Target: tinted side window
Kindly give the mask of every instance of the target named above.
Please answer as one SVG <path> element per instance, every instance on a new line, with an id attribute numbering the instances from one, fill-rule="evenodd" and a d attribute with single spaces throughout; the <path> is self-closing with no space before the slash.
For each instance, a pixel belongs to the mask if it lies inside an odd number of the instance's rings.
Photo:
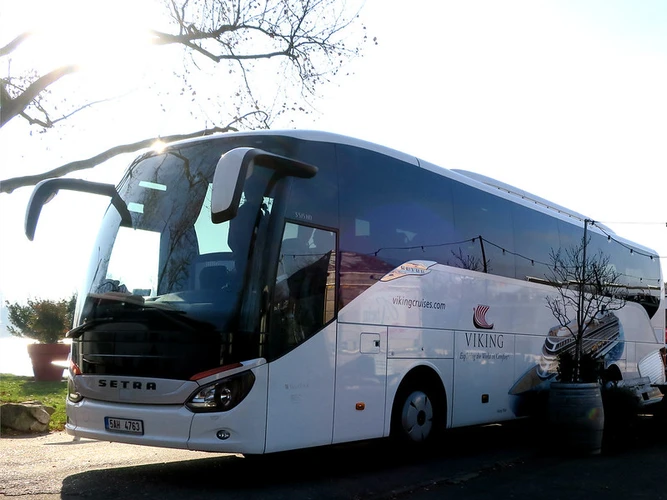
<path id="1" fill-rule="evenodd" d="M 385 274 L 402 263 L 412 260 L 428 260 L 445 263 L 451 254 L 448 243 L 456 240 L 452 214 L 450 180 L 434 173 L 385 155 L 349 146 L 337 145 L 337 151 L 340 173 L 340 190 L 341 306 L 370 286 Z"/>
<path id="2" fill-rule="evenodd" d="M 317 167 L 318 171 L 314 177 L 308 179 L 290 178 L 291 186 L 285 210 L 285 217 L 291 219 L 313 224 L 334 227 L 338 227 L 338 203 L 337 180 L 335 165 L 335 146 L 331 144 L 302 141 L 298 145 L 296 158 Z"/>
<path id="3" fill-rule="evenodd" d="M 334 318 L 335 310 L 335 280 L 336 234 L 332 231 L 287 222 L 285 226 L 282 241 L 271 316 L 271 332 L 269 339 L 272 357 L 278 356 L 295 346 L 303 342 L 319 331 L 323 326 Z"/>
<path id="4" fill-rule="evenodd" d="M 514 241 L 512 219 L 512 204 L 504 199 L 457 182 L 453 191 L 454 209 L 454 218 L 459 237 L 464 243 L 458 246 L 450 259 L 449 264 L 481 272 L 485 272 L 515 278 L 514 249 Z"/>
<path id="5" fill-rule="evenodd" d="M 530 278 L 545 279 L 551 276 L 552 259 L 550 253 L 558 251 L 560 245 L 557 220 L 547 215 L 520 205 L 515 205 L 513 211 L 516 259 L 516 275 L 517 279 L 525 280 Z"/>
<path id="6" fill-rule="evenodd" d="M 449 180 L 431 172 L 378 153 L 346 146 L 338 146 L 338 152 L 342 175 L 341 180 L 341 213 L 343 232 L 341 236 L 341 248 L 375 256 L 396 265 L 411 259 L 442 261 L 445 254 L 442 244 L 450 241 L 454 234 L 450 194 Z"/>
<path id="7" fill-rule="evenodd" d="M 623 244 L 611 238 L 599 246 L 607 247 L 605 253 L 611 257 L 611 261 L 619 275 L 618 283 L 626 288 L 627 294 L 626 298 L 643 306 L 649 315 L 652 318 L 658 310 L 660 303 L 660 289 L 662 285 L 660 277 L 660 267 L 659 260 L 656 254 L 652 259 L 646 255 L 647 251 L 638 251 L 627 245 Z"/>
<path id="8" fill-rule="evenodd" d="M 618 276 L 617 281 L 619 293 L 624 293 L 627 300 L 641 304 L 652 318 L 659 306 L 661 286 L 659 260 L 655 255 L 653 259 L 643 251 L 638 251 L 627 244 L 617 241 L 614 237 L 601 234 L 597 228 L 589 226 L 588 230 L 587 253 L 587 259 L 597 259 L 601 255 L 609 258 L 609 262 Z M 569 248 L 581 246 L 585 229 L 559 220 L 560 240 L 564 248 Z"/>
<path id="9" fill-rule="evenodd" d="M 558 220 L 558 224 L 560 247 L 564 249 L 568 249 L 581 246 L 583 239 L 584 232 L 583 225 L 581 227 L 577 225 L 562 220 Z"/>

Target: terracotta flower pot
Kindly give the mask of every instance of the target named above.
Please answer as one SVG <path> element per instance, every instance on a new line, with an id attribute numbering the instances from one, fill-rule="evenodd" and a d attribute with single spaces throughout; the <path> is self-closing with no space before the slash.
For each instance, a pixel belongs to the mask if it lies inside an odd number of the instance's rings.
<path id="1" fill-rule="evenodd" d="M 62 380 L 64 367 L 52 363 L 55 361 L 60 362 L 67 361 L 70 350 L 70 345 L 58 343 L 56 344 L 28 344 L 28 353 L 31 358 L 35 380 L 40 381 L 58 381 Z"/>

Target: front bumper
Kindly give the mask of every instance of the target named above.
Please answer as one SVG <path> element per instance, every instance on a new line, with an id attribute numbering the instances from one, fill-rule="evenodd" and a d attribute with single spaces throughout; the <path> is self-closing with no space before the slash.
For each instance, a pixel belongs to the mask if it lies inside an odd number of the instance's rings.
<path id="1" fill-rule="evenodd" d="M 76 403 L 67 400 L 67 416 L 66 433 L 77 437 L 142 445 L 226 453 L 264 454 L 265 445 L 267 405 L 267 365 L 254 368 L 256 379 L 254 386 L 239 405 L 226 412 L 195 413 L 182 404 L 144 404 L 102 401 L 87 397 Z M 143 435 L 106 430 L 105 425 L 105 417 L 120 419 L 141 420 L 143 428 Z"/>

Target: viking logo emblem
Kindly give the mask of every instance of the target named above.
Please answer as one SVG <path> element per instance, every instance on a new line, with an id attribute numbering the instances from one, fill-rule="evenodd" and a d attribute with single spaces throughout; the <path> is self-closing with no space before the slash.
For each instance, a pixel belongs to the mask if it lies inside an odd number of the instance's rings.
<path id="1" fill-rule="evenodd" d="M 495 324 L 488 324 L 485 316 L 488 310 L 489 310 L 489 306 L 481 304 L 474 308 L 473 321 L 475 327 L 479 329 L 492 329 Z"/>

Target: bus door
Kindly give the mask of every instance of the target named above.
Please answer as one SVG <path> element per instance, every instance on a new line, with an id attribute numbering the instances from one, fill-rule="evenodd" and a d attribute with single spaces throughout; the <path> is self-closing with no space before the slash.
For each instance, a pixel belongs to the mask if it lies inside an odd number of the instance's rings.
<path id="1" fill-rule="evenodd" d="M 387 374 L 387 327 L 355 324 L 339 324 L 337 335 L 336 377 L 333 443 L 379 437 L 383 437 L 385 408 L 385 393 Z"/>
<path id="2" fill-rule="evenodd" d="M 335 324 L 335 289 L 336 231 L 291 222 L 285 222 L 280 248 L 272 302 L 268 340 L 271 362 L 269 366 L 269 390 L 268 394 L 266 452 L 332 444 L 336 331 Z"/>

